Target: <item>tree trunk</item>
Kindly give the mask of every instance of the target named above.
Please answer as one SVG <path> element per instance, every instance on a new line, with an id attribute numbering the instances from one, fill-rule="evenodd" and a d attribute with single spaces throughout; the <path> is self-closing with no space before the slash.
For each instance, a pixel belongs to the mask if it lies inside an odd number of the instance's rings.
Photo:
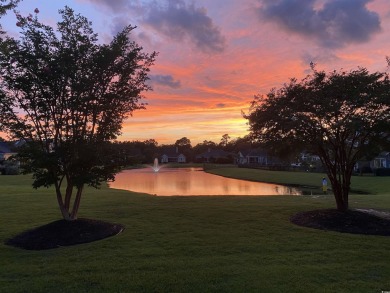
<path id="1" fill-rule="evenodd" d="M 344 212 L 348 210 L 349 208 L 348 200 L 343 199 L 342 196 L 338 195 L 336 197 L 336 193 L 335 195 L 337 210 L 338 210 L 342 212 Z"/>
<path id="2" fill-rule="evenodd" d="M 68 209 L 66 208 L 63 200 L 61 191 L 58 182 L 55 182 L 55 187 L 56 191 L 57 201 L 59 205 L 60 210 L 63 218 L 64 219 L 69 221 L 70 219 L 70 215 Z"/>
<path id="3" fill-rule="evenodd" d="M 77 216 L 81 200 L 81 196 L 83 191 L 83 186 L 79 187 L 77 187 L 77 192 L 74 201 L 73 206 L 71 211 L 70 209 L 70 205 L 71 197 L 73 189 L 74 186 L 68 183 L 66 188 L 65 195 L 65 203 L 58 182 L 56 182 L 55 185 L 58 204 L 62 215 L 63 219 L 69 221 L 77 220 Z"/>
<path id="4" fill-rule="evenodd" d="M 74 202 L 73 208 L 70 216 L 70 220 L 77 220 L 77 216 L 80 204 L 82 192 L 83 190 L 83 185 L 79 187 L 77 187 L 77 191 L 76 196 Z"/>
<path id="5" fill-rule="evenodd" d="M 332 156 L 324 149 L 320 149 L 319 152 L 322 163 L 326 166 L 327 172 L 328 177 L 331 183 L 332 188 L 336 203 L 337 210 L 344 212 L 349 209 L 349 197 L 350 185 L 354 162 L 351 162 L 346 159 L 347 158 L 346 154 L 342 151 L 336 149 L 333 153 L 337 154 L 333 161 L 331 160 Z"/>
<path id="6" fill-rule="evenodd" d="M 350 180 L 345 178 L 346 174 L 344 174 L 340 177 L 344 178 L 341 180 L 336 177 L 334 177 L 330 178 L 333 192 L 336 202 L 337 210 L 344 212 L 348 210 L 349 208 L 349 184 Z"/>
<path id="7" fill-rule="evenodd" d="M 67 185 L 65 193 L 65 208 L 69 211 L 71 199 L 73 191 L 73 187 L 74 187 L 72 183 L 71 183 L 69 179 L 67 179 Z"/>

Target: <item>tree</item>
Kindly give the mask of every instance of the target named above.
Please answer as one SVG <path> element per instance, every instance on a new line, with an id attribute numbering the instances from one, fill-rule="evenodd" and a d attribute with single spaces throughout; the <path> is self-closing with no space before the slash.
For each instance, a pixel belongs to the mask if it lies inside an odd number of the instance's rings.
<path id="1" fill-rule="evenodd" d="M 19 0 L 0 0 L 0 18 L 7 14 L 8 11 L 16 8 L 17 4 L 21 1 Z M 7 46 L 7 42 L 5 40 L 4 42 L 3 36 L 5 33 L 3 30 L 1 23 L 0 25 L 0 47 L 4 47 L 3 48 Z M 2 126 L 0 122 L 0 131 L 2 130 Z"/>
<path id="2" fill-rule="evenodd" d="M 217 145 L 215 142 L 211 141 L 204 140 L 202 143 L 199 143 L 193 148 L 194 154 L 198 155 L 207 152 L 209 150 L 214 149 L 218 146 Z"/>
<path id="3" fill-rule="evenodd" d="M 250 112 L 245 116 L 249 122 L 251 136 L 258 141 L 282 147 L 291 146 L 305 148 L 318 155 L 327 170 L 327 174 L 330 180 L 338 210 L 345 212 L 348 208 L 348 197 L 350 189 L 351 177 L 355 164 L 371 146 L 389 140 L 386 131 L 390 128 L 389 95 L 390 91 L 389 78 L 386 73 L 370 73 L 364 68 L 360 68 L 349 72 L 342 71 L 338 72 L 334 71 L 327 74 L 322 71 L 313 70 L 313 74 L 298 82 L 295 78 L 278 90 L 271 90 L 266 97 L 255 96 Z"/>
<path id="4" fill-rule="evenodd" d="M 193 154 L 191 142 L 187 137 L 181 137 L 183 138 L 179 139 L 175 142 L 175 146 L 178 148 L 179 152 L 183 153 L 185 155 L 187 162 L 193 160 Z"/>
<path id="5" fill-rule="evenodd" d="M 101 182 L 112 179 L 119 166 L 113 155 L 109 141 L 120 135 L 123 122 L 135 110 L 144 108 L 142 92 L 150 89 L 147 83 L 149 69 L 155 59 L 156 53 L 146 54 L 139 45 L 128 38 L 134 27 L 128 26 L 118 33 L 109 44 L 100 44 L 90 22 L 66 6 L 60 13 L 63 20 L 57 23 L 57 32 L 51 27 L 38 22 L 37 16 L 21 19 L 21 40 L 9 38 L 7 47 L 0 50 L 0 77 L 1 82 L 0 105 L 0 123 L 13 138 L 26 140 L 25 148 L 20 154 L 20 159 L 25 163 L 27 171 L 32 171 L 34 180 L 33 188 L 54 185 L 60 210 L 65 220 L 76 220 L 84 185 L 88 185 L 98 188 Z"/>
<path id="6" fill-rule="evenodd" d="M 228 145 L 230 138 L 231 137 L 227 134 L 224 134 L 221 139 L 220 142 L 220 146 L 222 147 L 226 147 Z"/>
<path id="7" fill-rule="evenodd" d="M 191 143 L 190 139 L 186 138 L 188 137 L 184 137 L 180 139 L 179 139 L 175 142 L 175 146 L 187 148 L 189 148 L 187 147 L 191 148 Z"/>

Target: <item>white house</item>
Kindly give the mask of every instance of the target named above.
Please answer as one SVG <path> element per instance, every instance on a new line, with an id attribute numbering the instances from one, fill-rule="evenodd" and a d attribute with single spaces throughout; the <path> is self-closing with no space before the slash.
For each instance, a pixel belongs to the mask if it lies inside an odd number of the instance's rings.
<path id="1" fill-rule="evenodd" d="M 238 164 L 252 164 L 263 165 L 267 165 L 275 163 L 276 159 L 275 158 L 268 155 L 267 152 L 261 149 L 251 149 L 253 150 L 239 151 L 238 156 Z"/>
<path id="2" fill-rule="evenodd" d="M 185 163 L 186 161 L 186 156 L 178 152 L 178 147 L 174 148 L 171 148 L 165 151 L 161 157 L 160 163 L 169 163 L 173 162 L 178 163 Z"/>
<path id="3" fill-rule="evenodd" d="M 370 162 L 370 166 L 372 169 L 385 168 L 390 168 L 390 152 L 382 152 L 377 156 Z"/>

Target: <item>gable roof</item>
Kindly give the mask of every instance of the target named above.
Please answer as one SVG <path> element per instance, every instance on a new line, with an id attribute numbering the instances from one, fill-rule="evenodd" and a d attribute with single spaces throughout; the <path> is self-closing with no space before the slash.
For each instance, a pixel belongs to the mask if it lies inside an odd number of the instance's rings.
<path id="1" fill-rule="evenodd" d="M 185 157 L 183 154 L 178 152 L 178 148 L 176 147 L 169 147 L 171 148 L 166 148 L 162 154 L 163 157 L 164 155 L 170 158 L 176 158 L 180 156 L 181 155 Z"/>
<path id="2" fill-rule="evenodd" d="M 260 148 L 256 148 L 258 149 L 251 149 L 241 150 L 239 153 L 244 157 L 264 157 L 268 155 L 266 151 Z"/>
<path id="3" fill-rule="evenodd" d="M 249 154 L 251 150 L 247 149 L 248 150 L 241 150 L 237 153 L 240 155 L 244 157 L 245 157 Z"/>

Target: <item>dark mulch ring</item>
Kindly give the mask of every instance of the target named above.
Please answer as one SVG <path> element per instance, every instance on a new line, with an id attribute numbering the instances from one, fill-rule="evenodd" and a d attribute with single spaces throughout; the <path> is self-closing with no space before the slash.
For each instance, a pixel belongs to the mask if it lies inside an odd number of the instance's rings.
<path id="1" fill-rule="evenodd" d="M 343 212 L 333 209 L 326 209 L 324 210 L 318 210 L 302 212 L 295 215 L 290 218 L 291 222 L 297 225 L 307 227 L 324 230 L 336 231 L 339 232 L 356 234 L 373 235 L 390 236 L 390 218 L 376 215 L 377 213 L 370 211 L 351 210 Z"/>
<path id="2" fill-rule="evenodd" d="M 59 220 L 37 228 L 24 232 L 5 242 L 5 244 L 29 250 L 42 250 L 55 248 L 63 246 L 68 246 L 91 242 L 99 240 L 119 234 L 124 230 L 124 226 L 96 220 L 86 219 L 78 219 L 73 221 Z"/>

